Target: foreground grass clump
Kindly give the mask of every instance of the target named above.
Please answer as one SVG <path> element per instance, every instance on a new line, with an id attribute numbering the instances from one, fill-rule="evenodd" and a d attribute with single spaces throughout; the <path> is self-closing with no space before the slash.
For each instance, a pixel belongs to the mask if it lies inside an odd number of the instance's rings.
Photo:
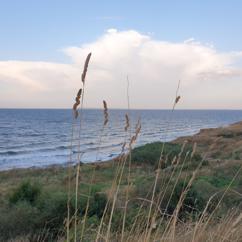
<path id="1" fill-rule="evenodd" d="M 32 238 L 36 234 L 40 234 L 44 228 L 51 231 L 51 236 L 55 236 L 61 226 L 66 215 L 66 204 L 67 196 L 61 192 L 45 191 L 42 186 L 39 185 L 37 186 L 33 183 L 29 181 L 24 181 L 12 191 L 9 197 L 8 202 L 2 207 L 0 213 L 2 219 L 0 222 L 0 229 L 1 239 L 7 240 L 7 239 L 21 235 L 28 235 Z"/>
<path id="2" fill-rule="evenodd" d="M 36 170 L 36 174 L 30 170 L 30 176 L 26 182 L 24 175 L 22 178 L 22 182 L 18 185 L 11 188 L 4 196 L 3 202 L 0 207 L 0 241 L 6 241 L 11 238 L 14 238 L 18 236 L 28 236 L 30 241 L 37 241 L 37 237 L 41 238 L 45 241 L 54 241 L 56 238 L 65 234 L 65 228 L 64 223 L 67 216 L 67 202 L 68 198 L 67 191 L 63 190 L 63 188 L 56 189 L 57 186 L 52 186 L 52 179 L 56 179 L 56 177 L 50 177 L 50 180 L 37 184 L 38 175 L 39 171 Z M 107 201 L 106 195 L 103 193 L 99 193 L 100 189 L 98 189 L 94 186 L 90 195 L 90 208 L 88 212 L 88 218 L 92 221 L 97 220 L 101 217 Z M 87 196 L 80 196 L 78 204 L 78 214 L 80 217 L 84 215 L 87 202 Z M 73 192 L 70 207 L 73 214 L 75 210 L 74 194 Z M 60 177 L 57 170 L 56 176 Z M 11 182 L 11 175 L 9 178 L 9 182 Z M 86 188 L 84 186 L 84 193 Z M 17 178 L 21 180 L 20 177 Z"/>

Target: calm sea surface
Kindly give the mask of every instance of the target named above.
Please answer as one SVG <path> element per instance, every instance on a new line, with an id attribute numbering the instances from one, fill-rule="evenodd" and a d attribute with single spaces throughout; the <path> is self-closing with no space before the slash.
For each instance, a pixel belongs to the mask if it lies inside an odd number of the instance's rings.
<path id="1" fill-rule="evenodd" d="M 0 109 L 0 170 L 37 166 L 44 166 L 52 164 L 62 164 L 69 161 L 72 132 L 72 110 L 34 109 Z M 178 137 L 193 134 L 197 132 L 202 128 L 223 126 L 242 120 L 242 111 L 214 110 L 176 110 L 172 113 L 168 110 L 130 110 L 130 118 L 133 128 L 139 116 L 141 119 L 142 129 L 136 146 L 155 141 L 169 141 Z M 74 163 L 80 153 L 82 162 L 92 162 L 98 160 L 106 160 L 116 156 L 120 153 L 122 144 L 125 138 L 125 134 L 124 130 L 125 120 L 124 116 L 127 110 L 109 110 L 109 124 L 102 132 L 103 115 L 102 110 L 83 110 L 80 138 L 80 146 L 78 139 L 79 133 L 78 129 L 79 125 L 79 121 L 74 128 L 73 147 L 72 159 Z"/>

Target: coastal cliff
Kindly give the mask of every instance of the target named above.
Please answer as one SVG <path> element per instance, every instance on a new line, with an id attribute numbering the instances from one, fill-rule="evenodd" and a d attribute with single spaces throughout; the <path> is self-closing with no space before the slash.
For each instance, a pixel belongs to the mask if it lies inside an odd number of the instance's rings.
<path id="1" fill-rule="evenodd" d="M 202 155 L 206 156 L 207 159 L 220 161 L 221 160 L 238 160 L 242 159 L 242 122 L 238 122 L 224 127 L 215 128 L 201 129 L 199 133 L 191 136 L 181 137 L 171 142 L 177 144 L 181 144 L 186 141 L 188 144 L 192 144 L 197 143 L 197 151 Z"/>

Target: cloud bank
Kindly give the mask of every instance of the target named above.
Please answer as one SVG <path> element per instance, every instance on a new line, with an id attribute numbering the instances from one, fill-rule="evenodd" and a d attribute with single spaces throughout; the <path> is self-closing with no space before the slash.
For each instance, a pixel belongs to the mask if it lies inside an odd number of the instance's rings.
<path id="1" fill-rule="evenodd" d="M 103 98 L 108 101 L 110 107 L 117 108 L 127 108 L 126 91 L 128 74 L 130 85 L 130 100 L 132 108 L 171 108 L 179 78 L 181 82 L 180 93 L 182 97 L 180 105 L 181 108 L 229 108 L 233 109 L 242 108 L 242 51 L 220 52 L 210 45 L 199 43 L 192 38 L 179 43 L 157 40 L 148 35 L 142 34 L 134 30 L 124 31 L 118 31 L 114 29 L 110 29 L 94 42 L 64 48 L 62 52 L 70 58 L 70 64 L 12 60 L 0 61 L 0 107 L 33 107 L 67 108 L 72 106 L 76 92 L 81 85 L 81 73 L 86 55 L 91 51 L 92 55 L 87 76 L 85 107 L 101 107 Z"/>

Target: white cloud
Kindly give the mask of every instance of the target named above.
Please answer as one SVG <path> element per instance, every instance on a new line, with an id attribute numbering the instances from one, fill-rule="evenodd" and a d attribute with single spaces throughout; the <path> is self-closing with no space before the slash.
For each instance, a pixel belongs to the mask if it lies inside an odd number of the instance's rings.
<path id="1" fill-rule="evenodd" d="M 178 80 L 182 79 L 180 91 L 182 98 L 180 106 L 184 108 L 241 108 L 242 74 L 241 60 L 242 52 L 220 52 L 211 46 L 202 44 L 192 38 L 179 43 L 156 40 L 149 36 L 133 30 L 125 31 L 119 31 L 115 29 L 109 29 L 106 33 L 94 42 L 66 48 L 62 51 L 73 60 L 71 64 L 40 62 L 8 61 L 0 61 L 0 106 L 56 107 L 71 107 L 75 93 L 81 84 L 80 78 L 85 57 L 91 50 L 92 54 L 86 84 L 86 107 L 100 107 L 102 99 L 106 99 L 111 107 L 126 107 L 126 76 L 129 75 L 130 83 L 130 96 L 132 108 L 167 108 L 171 107 Z M 9 103 L 10 96 L 15 98 Z"/>

